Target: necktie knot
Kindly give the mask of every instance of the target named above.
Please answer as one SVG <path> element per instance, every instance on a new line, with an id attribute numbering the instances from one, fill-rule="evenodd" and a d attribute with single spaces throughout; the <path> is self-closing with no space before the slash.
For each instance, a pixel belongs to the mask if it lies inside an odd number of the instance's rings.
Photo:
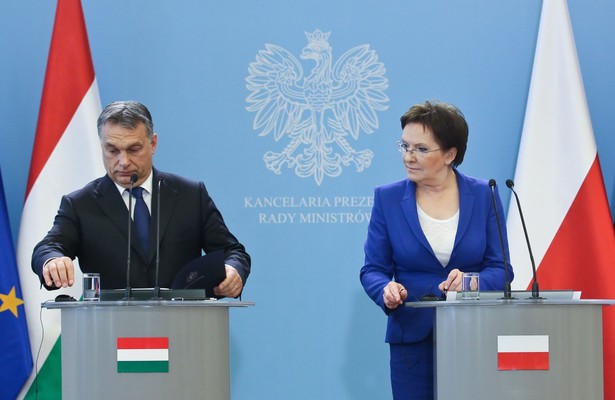
<path id="1" fill-rule="evenodd" d="M 132 189 L 133 193 L 133 196 L 138 200 L 142 200 L 143 198 L 143 190 L 145 190 L 141 187 L 136 187 Z"/>

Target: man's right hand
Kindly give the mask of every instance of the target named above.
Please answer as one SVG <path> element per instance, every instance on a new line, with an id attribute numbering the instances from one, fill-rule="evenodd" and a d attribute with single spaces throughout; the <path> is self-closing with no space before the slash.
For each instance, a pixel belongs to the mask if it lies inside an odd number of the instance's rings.
<path id="1" fill-rule="evenodd" d="M 58 288 L 62 287 L 64 288 L 73 286 L 74 282 L 74 265 L 72 259 L 68 257 L 59 257 L 47 261 L 43 268 L 43 276 L 45 283 L 49 288 L 54 286 Z"/>

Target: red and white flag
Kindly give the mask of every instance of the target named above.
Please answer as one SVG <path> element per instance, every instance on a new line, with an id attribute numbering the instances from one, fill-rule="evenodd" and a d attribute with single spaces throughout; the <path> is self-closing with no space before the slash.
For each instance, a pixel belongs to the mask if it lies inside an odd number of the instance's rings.
<path id="1" fill-rule="evenodd" d="M 104 174 L 96 124 L 101 108 L 83 13 L 80 0 L 58 0 L 38 121 L 18 241 L 17 258 L 26 309 L 27 321 L 33 358 L 37 360 L 37 371 L 33 371 L 20 396 L 34 391 L 33 378 L 35 373 L 40 372 L 37 379 L 38 399 L 58 398 L 61 388 L 59 384 L 60 374 L 59 354 L 60 312 L 44 309 L 41 316 L 41 303 L 55 297 L 57 293 L 49 292 L 41 287 L 38 277 L 31 271 L 31 257 L 34 246 L 43 238 L 50 228 L 59 205 L 61 196 L 79 188 L 95 178 Z M 76 270 L 75 286 L 61 291 L 79 299 L 81 292 L 81 274 Z M 42 338 L 40 315 L 45 332 L 40 354 L 36 355 Z"/>
<path id="2" fill-rule="evenodd" d="M 498 361 L 498 370 L 549 370 L 549 335 L 500 335 L 497 339 Z"/>
<path id="3" fill-rule="evenodd" d="M 515 189 L 519 194 L 537 268 L 538 282 L 541 290 L 557 290 L 570 289 L 582 291 L 582 298 L 615 299 L 615 287 L 612 282 L 612 273 L 615 269 L 615 236 L 588 108 L 566 0 L 544 0 L 526 112 L 515 176 Z M 511 259 L 515 272 L 514 289 L 529 289 L 532 282 L 532 270 L 521 222 L 512 196 L 507 221 Z M 604 312 L 604 377 L 615 377 L 615 307 L 605 307 Z M 615 379 L 605 379 L 605 398 L 615 399 Z"/>

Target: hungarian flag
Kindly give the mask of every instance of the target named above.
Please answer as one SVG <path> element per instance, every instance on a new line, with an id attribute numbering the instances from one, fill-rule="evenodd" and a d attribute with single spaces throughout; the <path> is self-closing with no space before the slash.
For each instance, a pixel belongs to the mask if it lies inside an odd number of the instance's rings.
<path id="1" fill-rule="evenodd" d="M 612 274 L 615 269 L 615 233 L 609 207 L 588 108 L 566 0 L 544 0 L 523 130 L 515 176 L 515 189 L 519 195 L 537 268 L 537 278 L 541 290 L 557 290 L 570 289 L 582 291 L 582 298 L 615 299 L 615 288 L 612 283 Z M 507 223 L 511 260 L 515 272 L 514 289 L 530 289 L 532 281 L 532 269 L 522 226 L 515 201 L 512 195 Z M 605 307 L 603 314 L 605 398 L 615 400 L 615 337 L 615 307 Z"/>
<path id="2" fill-rule="evenodd" d="M 51 292 L 41 287 L 38 277 L 31 271 L 31 259 L 33 248 L 51 228 L 62 195 L 76 190 L 95 178 L 104 174 L 96 124 L 101 109 L 99 95 L 92 62 L 83 13 L 80 0 L 58 0 L 44 84 L 18 241 L 17 260 L 24 297 L 29 334 L 33 357 L 37 359 L 37 352 L 41 344 L 37 365 L 39 371 L 33 371 L 22 393 L 33 399 L 38 389 L 38 399 L 58 399 L 61 388 L 59 343 L 60 329 L 60 312 L 56 310 L 43 310 L 41 315 L 41 303 L 54 298 L 61 291 L 79 299 L 81 292 L 81 274 L 76 270 L 75 284 L 72 288 Z M 43 342 L 41 323 L 41 318 L 44 331 Z M 39 375 L 34 383 L 35 372 Z"/>
<path id="3" fill-rule="evenodd" d="M 19 279 L 7 209 L 1 171 L 0 172 L 0 399 L 15 399 L 31 371 L 33 365 L 23 302 L 23 297 Z"/>
<path id="4" fill-rule="evenodd" d="M 117 339 L 117 373 L 155 373 L 153 372 L 165 373 L 169 373 L 169 341 L 168 337 L 121 337 Z"/>

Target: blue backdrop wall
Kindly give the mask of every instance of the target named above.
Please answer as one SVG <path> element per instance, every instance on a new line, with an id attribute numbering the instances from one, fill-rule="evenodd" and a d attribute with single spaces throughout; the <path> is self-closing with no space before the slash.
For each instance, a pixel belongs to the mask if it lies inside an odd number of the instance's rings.
<path id="1" fill-rule="evenodd" d="M 234 399 L 389 399 L 388 348 L 383 342 L 386 318 L 364 295 L 358 279 L 373 187 L 406 176 L 394 143 L 400 137 L 399 117 L 412 104 L 432 98 L 454 103 L 465 113 L 470 126 L 469 150 L 460 169 L 469 174 L 501 181 L 513 177 L 526 105 L 541 8 L 540 0 L 441 0 L 428 2 L 415 0 L 263 1 L 236 0 L 216 1 L 85 0 L 83 5 L 102 104 L 121 99 L 137 99 L 150 107 L 160 142 L 154 164 L 159 168 L 204 181 L 232 229 L 253 256 L 253 270 L 243 297 L 256 302 L 256 307 L 232 311 L 231 334 L 232 391 Z M 54 16 L 56 1 L 8 0 L 0 3 L 0 157 L 13 233 L 17 237 Z M 259 122 L 266 114 L 253 99 L 256 84 L 265 92 L 276 66 L 286 65 L 289 79 L 295 74 L 296 100 L 315 110 L 314 91 L 309 92 L 315 60 L 301 55 L 328 47 L 332 50 L 332 66 L 347 66 L 332 73 L 333 85 L 342 86 L 342 78 L 360 74 L 373 108 L 362 109 L 368 122 L 353 135 L 344 135 L 335 118 L 327 125 L 331 150 L 328 161 L 296 157 L 310 146 L 287 134 L 264 134 Z M 611 211 L 615 204 L 615 25 L 615 2 L 608 0 L 569 0 L 570 13 Z M 347 56 L 366 45 L 371 52 L 353 64 Z M 560 157 L 575 163 L 574 147 Z M 501 190 L 504 203 L 508 207 L 509 192 Z M 341 92 L 337 100 L 355 101 Z M 70 172 L 56 179 L 71 180 Z"/>

